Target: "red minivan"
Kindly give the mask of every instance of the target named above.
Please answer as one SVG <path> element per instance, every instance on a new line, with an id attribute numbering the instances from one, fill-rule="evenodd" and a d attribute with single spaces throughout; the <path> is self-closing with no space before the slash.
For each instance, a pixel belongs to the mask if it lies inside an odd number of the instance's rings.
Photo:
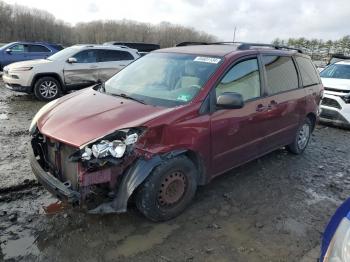
<path id="1" fill-rule="evenodd" d="M 126 212 L 129 199 L 135 200 L 138 209 L 148 218 L 154 221 L 161 221 L 173 218 L 185 209 L 195 194 L 197 186 L 206 184 L 215 177 L 233 168 L 284 146 L 293 153 L 301 154 L 307 146 L 319 114 L 319 106 L 323 88 L 318 74 L 309 57 L 296 50 L 287 47 L 242 43 L 217 43 L 213 44 L 184 46 L 157 50 L 135 61 L 106 82 L 65 96 L 46 104 L 35 116 L 30 127 L 31 141 L 31 166 L 38 180 L 51 192 L 60 199 L 85 208 L 94 213 Z"/>

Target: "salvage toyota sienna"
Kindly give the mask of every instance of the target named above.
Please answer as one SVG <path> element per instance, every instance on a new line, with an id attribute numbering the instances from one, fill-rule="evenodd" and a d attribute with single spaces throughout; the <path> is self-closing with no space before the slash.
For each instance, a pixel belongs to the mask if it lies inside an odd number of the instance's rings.
<path id="1" fill-rule="evenodd" d="M 307 146 L 319 114 L 319 106 L 323 90 L 319 76 L 309 57 L 291 48 L 257 44 L 218 43 L 214 44 L 185 46 L 157 50 L 135 61 L 104 83 L 72 93 L 47 104 L 36 114 L 30 126 L 31 142 L 31 167 L 39 182 L 61 200 L 82 207 L 92 213 L 116 213 L 125 212 L 129 201 L 134 201 L 140 212 L 153 221 L 162 221 L 170 219 L 181 213 L 194 197 L 198 185 L 204 185 L 217 176 L 233 168 L 284 146 L 293 153 L 301 154 Z"/>

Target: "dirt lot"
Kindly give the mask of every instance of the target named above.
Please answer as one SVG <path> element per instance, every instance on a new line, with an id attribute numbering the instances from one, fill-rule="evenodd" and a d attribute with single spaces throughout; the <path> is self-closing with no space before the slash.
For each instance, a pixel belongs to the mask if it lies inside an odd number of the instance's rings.
<path id="1" fill-rule="evenodd" d="M 215 180 L 210 185 L 200 188 L 192 205 L 179 217 L 166 223 L 157 224 L 147 221 L 132 206 L 127 214 L 119 215 L 97 216 L 89 215 L 67 208 L 54 214 L 45 212 L 43 208 L 56 201 L 44 189 L 37 185 L 31 173 L 26 155 L 29 139 L 27 131 L 31 118 L 43 104 L 36 101 L 30 96 L 12 93 L 3 88 L 0 82 L 0 254 L 0 261 L 163 261 L 314 261 L 318 254 L 321 235 L 330 216 L 339 204 L 350 195 L 350 132 L 330 127 L 318 126 L 315 131 L 310 145 L 302 156 L 294 156 L 281 149 L 253 162 L 234 170 Z"/>

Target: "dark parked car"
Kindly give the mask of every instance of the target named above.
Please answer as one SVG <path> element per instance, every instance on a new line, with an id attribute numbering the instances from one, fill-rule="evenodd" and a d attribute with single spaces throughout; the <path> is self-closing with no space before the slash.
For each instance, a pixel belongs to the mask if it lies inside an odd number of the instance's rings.
<path id="1" fill-rule="evenodd" d="M 256 44 L 215 44 L 177 47 L 157 50 L 135 61 L 103 84 L 82 90 L 53 101 L 42 108 L 33 119 L 30 129 L 32 150 L 31 166 L 38 180 L 50 191 L 60 199 L 91 208 L 90 212 L 126 212 L 128 201 L 132 195 L 139 210 L 151 220 L 158 221 L 170 219 L 181 213 L 194 197 L 198 185 L 204 185 L 217 176 L 231 169 L 284 146 L 293 153 L 300 154 L 305 150 L 318 117 L 323 87 L 317 72 L 309 57 L 293 50 L 267 45 L 262 47 Z M 96 197 L 104 195 L 114 199 L 95 207 Z"/>
<path id="2" fill-rule="evenodd" d="M 16 62 L 28 60 L 47 58 L 49 56 L 63 49 L 62 45 L 53 44 L 42 42 L 13 42 L 0 47 L 0 71 L 2 71 L 3 67 L 9 64 Z"/>

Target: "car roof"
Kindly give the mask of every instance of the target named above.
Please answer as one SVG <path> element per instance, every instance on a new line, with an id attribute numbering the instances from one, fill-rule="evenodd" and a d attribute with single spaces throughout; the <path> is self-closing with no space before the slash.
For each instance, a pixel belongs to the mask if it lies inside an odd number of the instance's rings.
<path id="1" fill-rule="evenodd" d="M 126 46 L 118 45 L 108 45 L 90 44 L 78 44 L 71 46 L 71 47 L 83 50 L 84 49 L 103 49 L 120 50 L 124 50 L 135 51 L 135 52 L 138 50 L 130 48 Z"/>
<path id="2" fill-rule="evenodd" d="M 341 60 L 343 61 L 339 61 L 334 64 L 341 64 L 350 65 L 350 60 Z"/>
<path id="3" fill-rule="evenodd" d="M 41 41 L 36 42 L 24 41 L 15 41 L 17 42 L 12 42 L 8 44 L 34 44 L 49 45 L 57 45 L 56 43 L 40 42 Z"/>
<path id="4" fill-rule="evenodd" d="M 237 53 L 256 51 L 262 51 L 274 54 L 296 54 L 304 56 L 299 50 L 287 47 L 283 47 L 275 46 L 267 44 L 266 45 L 262 44 L 255 44 L 235 43 L 230 44 L 206 44 L 178 46 L 169 48 L 160 49 L 152 52 L 176 53 L 191 54 L 200 55 L 217 56 L 222 57 L 226 56 L 230 54 Z"/>

